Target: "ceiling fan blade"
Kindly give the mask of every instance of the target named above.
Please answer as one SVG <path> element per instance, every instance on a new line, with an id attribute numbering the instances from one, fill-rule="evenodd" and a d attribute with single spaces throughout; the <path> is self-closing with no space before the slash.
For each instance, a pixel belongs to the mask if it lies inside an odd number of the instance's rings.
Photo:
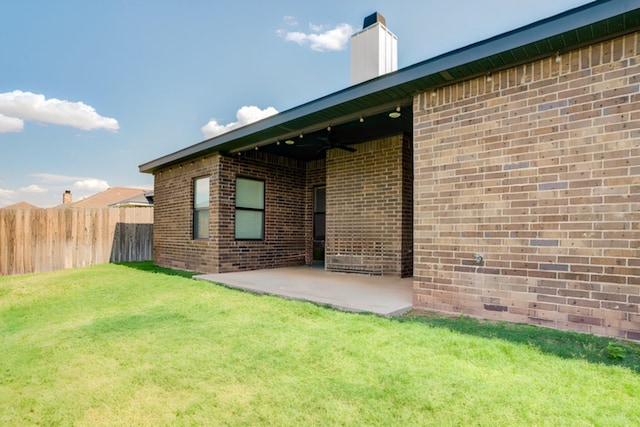
<path id="1" fill-rule="evenodd" d="M 296 146 L 301 147 L 311 147 L 317 144 L 317 141 L 322 141 L 322 142 L 319 148 L 316 152 L 317 156 L 325 152 L 330 149 L 337 148 L 347 151 L 352 153 L 357 151 L 356 149 L 342 144 L 335 136 L 329 133 L 327 136 L 320 136 L 316 138 L 316 143 L 311 142 L 307 141 L 301 144 L 296 144 Z"/>
<path id="2" fill-rule="evenodd" d="M 354 148 L 338 144 L 336 144 L 332 146 L 334 147 L 332 148 L 338 148 L 352 153 L 358 151 Z"/>

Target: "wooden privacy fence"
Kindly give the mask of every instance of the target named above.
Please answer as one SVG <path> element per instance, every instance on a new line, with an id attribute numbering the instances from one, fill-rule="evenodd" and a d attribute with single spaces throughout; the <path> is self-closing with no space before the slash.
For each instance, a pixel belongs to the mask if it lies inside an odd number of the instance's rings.
<path id="1" fill-rule="evenodd" d="M 134 208 L 106 208 L 92 209 L 70 208 L 30 209 L 0 209 L 0 275 L 13 275 L 37 272 L 44 272 L 111 262 L 152 260 L 153 221 L 153 209 L 148 207 Z"/>

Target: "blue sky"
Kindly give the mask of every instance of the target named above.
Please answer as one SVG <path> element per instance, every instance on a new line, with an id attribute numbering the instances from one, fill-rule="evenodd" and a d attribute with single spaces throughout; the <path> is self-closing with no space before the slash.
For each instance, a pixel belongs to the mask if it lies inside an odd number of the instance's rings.
<path id="1" fill-rule="evenodd" d="M 210 135 L 278 111 L 283 111 L 349 86 L 349 35 L 361 28 L 364 17 L 378 10 L 386 19 L 387 26 L 398 38 L 398 63 L 400 68 L 587 3 L 583 0 L 464 0 L 443 2 L 439 0 L 334 0 L 312 1 L 288 0 L 261 1 L 139 0 L 0 0 L 0 207 L 24 200 L 43 208 L 60 204 L 64 190 L 71 190 L 76 200 L 114 186 L 153 188 L 152 176 L 138 173 L 138 165 L 202 141 Z"/>

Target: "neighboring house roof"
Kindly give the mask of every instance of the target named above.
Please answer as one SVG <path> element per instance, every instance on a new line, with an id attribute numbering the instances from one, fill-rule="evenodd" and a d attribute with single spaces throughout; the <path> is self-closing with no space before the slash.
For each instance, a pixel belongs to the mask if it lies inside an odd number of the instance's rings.
<path id="1" fill-rule="evenodd" d="M 23 201 L 24 202 L 20 202 L 6 206 L 0 209 L 39 209 L 39 207 Z"/>
<path id="2" fill-rule="evenodd" d="M 293 150 L 285 144 L 275 143 L 304 134 L 304 141 L 327 138 L 326 128 L 342 125 L 347 134 L 361 116 L 366 121 L 358 129 L 358 133 L 412 132 L 412 114 L 404 108 L 401 120 L 387 126 L 387 113 L 398 106 L 407 107 L 412 105 L 414 95 L 429 88 L 435 88 L 553 55 L 588 44 L 640 29 L 640 0 L 599 0 L 489 39 L 453 51 L 345 89 L 167 155 L 139 166 L 141 172 L 152 173 L 156 170 L 196 158 L 213 152 L 234 153 L 257 147 L 273 153 L 308 160 L 318 151 Z"/>
<path id="3" fill-rule="evenodd" d="M 153 207 L 153 191 L 148 191 L 142 194 L 138 194 L 132 197 L 118 202 L 113 204 L 109 205 L 109 207 Z"/>
<path id="4" fill-rule="evenodd" d="M 150 190 L 124 187 L 113 187 L 101 192 L 75 202 L 59 205 L 59 207 L 86 208 L 100 208 L 109 207 L 120 202 L 139 196 L 142 196 Z"/>

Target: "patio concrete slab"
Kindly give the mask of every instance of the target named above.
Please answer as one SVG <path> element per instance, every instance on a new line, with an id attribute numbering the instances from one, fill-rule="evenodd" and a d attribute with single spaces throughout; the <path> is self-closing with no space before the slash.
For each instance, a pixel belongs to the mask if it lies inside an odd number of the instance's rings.
<path id="1" fill-rule="evenodd" d="M 309 301 L 347 311 L 360 312 L 368 312 L 386 316 L 400 315 L 412 308 L 412 297 L 413 279 L 382 276 L 371 276 L 358 274 L 329 272 L 319 268 L 301 266 L 294 267 L 214 274 L 194 275 L 194 279 L 205 280 L 248 291 L 279 296 L 286 298 Z"/>

